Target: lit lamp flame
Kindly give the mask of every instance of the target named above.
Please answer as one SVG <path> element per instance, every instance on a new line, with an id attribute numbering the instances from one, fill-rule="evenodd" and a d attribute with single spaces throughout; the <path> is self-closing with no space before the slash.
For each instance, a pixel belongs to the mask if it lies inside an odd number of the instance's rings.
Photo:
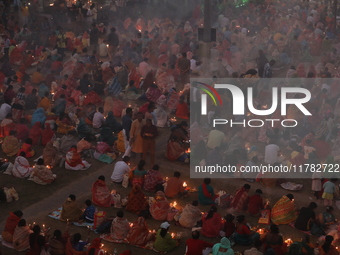
<path id="1" fill-rule="evenodd" d="M 169 177 L 166 177 L 165 179 L 166 183 L 169 179 Z"/>
<path id="2" fill-rule="evenodd" d="M 288 245 L 286 246 L 290 246 L 293 242 L 291 238 L 289 238 L 285 240 L 285 243 Z"/>
<path id="3" fill-rule="evenodd" d="M 131 226 L 129 227 L 133 227 L 133 223 L 128 224 Z"/>
<path id="4" fill-rule="evenodd" d="M 171 237 L 174 238 L 175 238 L 176 234 L 175 236 L 175 233 L 171 233 Z"/>
<path id="5" fill-rule="evenodd" d="M 263 228 L 260 228 L 260 230 L 259 228 L 257 232 L 261 235 L 264 234 L 264 229 Z"/>
<path id="6" fill-rule="evenodd" d="M 185 188 L 188 186 L 186 182 L 184 182 L 183 185 L 184 189 Z"/>
<path id="7" fill-rule="evenodd" d="M 109 47 L 109 44 L 107 44 L 106 47 Z"/>
<path id="8" fill-rule="evenodd" d="M 177 202 L 175 201 L 174 200 L 173 207 L 176 207 L 177 206 Z"/>
<path id="9" fill-rule="evenodd" d="M 138 31 L 141 32 L 143 31 L 139 29 Z"/>
<path id="10" fill-rule="evenodd" d="M 186 153 L 191 153 L 191 149 L 189 147 L 188 150 L 187 149 Z"/>

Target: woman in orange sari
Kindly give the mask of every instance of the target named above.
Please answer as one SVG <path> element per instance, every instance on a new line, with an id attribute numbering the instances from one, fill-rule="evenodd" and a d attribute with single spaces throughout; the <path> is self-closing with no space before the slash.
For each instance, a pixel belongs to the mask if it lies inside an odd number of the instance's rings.
<path id="1" fill-rule="evenodd" d="M 134 185 L 131 191 L 128 196 L 128 201 L 125 209 L 130 212 L 138 214 L 142 211 L 147 209 L 148 205 L 147 201 L 144 194 L 141 189 L 141 186 L 137 185 Z"/>
<path id="2" fill-rule="evenodd" d="M 157 191 L 155 199 L 151 204 L 150 207 L 150 212 L 152 216 L 155 220 L 163 221 L 166 220 L 168 214 L 169 208 L 170 210 L 170 205 L 166 198 L 164 193 L 161 191 Z"/>
<path id="3" fill-rule="evenodd" d="M 29 132 L 29 136 L 32 140 L 32 145 L 37 145 L 42 135 L 41 122 L 37 121 L 39 122 L 35 122 L 35 123 L 32 128 L 31 128 Z"/>
<path id="4" fill-rule="evenodd" d="M 15 125 L 12 119 L 12 114 L 10 113 L 8 114 L 7 114 L 6 118 L 1 121 L 0 129 L 0 133 L 1 137 L 5 137 L 9 135 L 10 131 L 14 129 Z"/>
<path id="5" fill-rule="evenodd" d="M 103 207 L 110 207 L 113 201 L 111 194 L 111 193 L 105 182 L 105 178 L 102 174 L 101 176 L 99 176 L 97 180 L 93 183 L 91 191 L 92 193 L 92 202 L 97 205 Z"/>
<path id="6" fill-rule="evenodd" d="M 127 236 L 127 240 L 129 241 L 129 244 L 137 246 L 145 246 L 147 243 L 148 242 L 149 230 L 144 217 L 138 217 L 138 218 L 133 224 Z"/>

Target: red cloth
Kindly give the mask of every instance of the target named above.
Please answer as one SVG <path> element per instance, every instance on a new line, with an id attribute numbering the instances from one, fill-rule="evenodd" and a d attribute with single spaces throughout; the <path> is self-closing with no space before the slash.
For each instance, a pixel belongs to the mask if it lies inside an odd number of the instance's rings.
<path id="1" fill-rule="evenodd" d="M 16 227 L 18 224 L 20 220 L 20 218 L 14 214 L 12 213 L 14 212 L 10 212 L 10 214 L 6 221 L 4 231 L 6 231 L 13 235 Z"/>
<path id="2" fill-rule="evenodd" d="M 53 130 L 51 128 L 49 123 L 46 123 L 45 125 L 46 127 L 44 131 L 42 133 L 42 145 L 45 146 L 46 146 L 49 141 L 51 141 L 51 140 L 55 134 Z"/>
<path id="3" fill-rule="evenodd" d="M 176 116 L 183 119 L 189 119 L 189 107 L 187 103 L 185 102 L 181 103 L 178 103 L 177 105 Z"/>
<path id="4" fill-rule="evenodd" d="M 256 194 L 255 194 L 249 198 L 248 206 L 248 210 L 249 214 L 254 215 L 259 213 L 261 209 L 263 209 L 264 208 L 263 201 L 262 197 L 260 195 Z"/>
<path id="5" fill-rule="evenodd" d="M 90 103 L 95 105 L 96 104 L 101 103 L 102 101 L 102 99 L 98 96 L 99 95 L 95 93 L 97 92 L 91 91 L 86 95 L 86 99 L 85 97 L 83 104 L 86 105 L 90 104 Z"/>
<path id="6" fill-rule="evenodd" d="M 18 152 L 17 156 L 18 155 L 19 156 L 22 151 L 26 153 L 26 158 L 33 157 L 34 155 L 32 154 L 31 145 L 26 143 L 24 143 L 21 148 Z"/>
<path id="7" fill-rule="evenodd" d="M 176 177 L 172 177 L 168 180 L 167 185 L 167 187 L 165 191 L 166 198 L 167 197 L 172 198 L 179 194 L 184 192 L 183 183 L 180 179 Z"/>
<path id="8" fill-rule="evenodd" d="M 29 136 L 29 130 L 27 126 L 28 125 L 17 123 L 15 129 L 17 133 L 16 134 L 17 139 L 22 140 L 20 141 L 25 141 Z"/>
<path id="9" fill-rule="evenodd" d="M 236 228 L 235 223 L 231 222 L 225 222 L 224 225 L 225 237 L 229 238 L 235 231 Z"/>
<path id="10" fill-rule="evenodd" d="M 206 213 L 202 218 L 202 229 L 201 231 L 202 235 L 206 236 L 207 237 L 218 237 L 220 233 L 219 233 L 221 229 L 222 225 L 221 216 L 219 213 L 214 213 L 213 217 L 209 219 L 206 219 L 207 215 Z"/>
<path id="11" fill-rule="evenodd" d="M 199 239 L 193 239 L 191 238 L 186 241 L 187 251 L 186 255 L 195 255 L 202 254 L 202 252 L 205 248 L 212 247 L 213 247 L 213 244 L 209 243 Z"/>
<path id="12" fill-rule="evenodd" d="M 100 180 L 96 180 L 96 181 L 97 182 L 93 183 L 91 191 L 92 193 L 92 202 L 97 205 L 103 207 L 110 207 L 111 205 L 111 193 L 105 182 L 105 181 Z"/>
<path id="13" fill-rule="evenodd" d="M 31 128 L 29 132 L 29 136 L 32 140 L 32 145 L 37 145 L 38 142 L 42 134 L 41 124 L 40 122 L 36 122 L 32 128 Z"/>

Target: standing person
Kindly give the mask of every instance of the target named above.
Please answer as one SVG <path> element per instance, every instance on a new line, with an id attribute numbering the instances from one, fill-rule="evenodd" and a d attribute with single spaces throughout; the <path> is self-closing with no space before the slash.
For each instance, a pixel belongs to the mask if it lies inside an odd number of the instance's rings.
<path id="1" fill-rule="evenodd" d="M 92 21 L 94 24 L 98 21 L 97 20 L 98 11 L 97 11 L 95 3 L 93 3 L 90 8 L 90 9 L 92 13 Z"/>
<path id="2" fill-rule="evenodd" d="M 92 29 L 90 31 L 90 43 L 93 47 L 96 51 L 98 47 L 99 31 L 97 27 L 96 24 L 92 24 Z"/>
<path id="3" fill-rule="evenodd" d="M 268 64 L 268 60 L 265 55 L 263 51 L 264 50 L 259 50 L 258 52 L 259 56 L 256 61 L 257 63 L 258 73 L 260 77 L 263 77 L 264 67 L 267 62 Z"/>
<path id="4" fill-rule="evenodd" d="M 337 178 L 332 178 L 331 180 L 324 183 L 323 187 L 324 191 L 322 195 L 322 197 L 324 200 L 324 205 L 326 206 L 330 206 L 334 203 L 332 202 L 334 195 L 335 190 L 336 192 L 336 187 L 335 183 L 337 182 Z"/>
<path id="5" fill-rule="evenodd" d="M 11 45 L 11 42 L 8 36 L 6 35 L 3 36 L 4 50 L 4 60 L 9 60 L 9 49 Z"/>
<path id="6" fill-rule="evenodd" d="M 124 138 L 125 152 L 124 156 L 129 156 L 131 150 L 131 148 L 129 152 L 128 150 L 130 137 L 130 133 L 132 122 L 133 122 L 132 117 L 132 108 L 130 108 L 130 107 L 126 109 L 126 113 L 122 118 L 122 122 L 123 132 Z"/>
<path id="7" fill-rule="evenodd" d="M 143 153 L 143 139 L 141 135 L 141 131 L 143 126 L 145 125 L 145 121 L 143 118 L 143 113 L 139 112 L 137 115 L 137 119 L 132 122 L 130 133 L 130 143 L 132 150 L 133 153 L 138 154 Z"/>
<path id="8" fill-rule="evenodd" d="M 271 60 L 270 62 L 265 64 L 263 73 L 262 77 L 265 78 L 272 78 L 272 73 L 273 75 L 272 68 L 275 64 L 276 62 L 275 60 Z"/>
<path id="9" fill-rule="evenodd" d="M 114 57 L 116 53 L 117 48 L 119 45 L 119 38 L 117 34 L 115 33 L 116 29 L 117 28 L 112 27 L 110 30 L 110 32 L 107 39 L 109 46 L 109 57 L 112 62 L 114 58 Z"/>
<path id="10" fill-rule="evenodd" d="M 29 9 L 26 3 L 24 3 L 22 8 L 21 9 L 22 26 L 25 27 L 28 25 L 29 21 Z"/>
<path id="11" fill-rule="evenodd" d="M 196 122 L 199 124 L 200 124 L 201 114 L 201 96 L 200 91 L 197 87 L 197 83 L 195 82 L 194 81 L 190 90 L 190 106 L 191 114 L 192 122 Z"/>
<path id="12" fill-rule="evenodd" d="M 150 152 L 150 163 L 153 167 L 155 159 L 155 139 L 158 133 L 158 130 L 156 126 L 152 124 L 152 120 L 151 119 L 147 119 L 146 121 L 146 125 L 142 127 L 141 131 L 141 135 L 143 139 L 143 154 L 142 158 L 145 162 L 147 155 L 147 153 Z"/>
<path id="13" fill-rule="evenodd" d="M 183 86 L 188 83 L 190 83 L 190 69 L 191 63 L 189 59 L 187 59 L 187 55 L 185 51 L 184 53 L 183 51 L 182 56 L 177 62 L 177 68 L 179 69 L 180 73 L 180 82 Z"/>
<path id="14" fill-rule="evenodd" d="M 58 54 L 61 54 L 59 55 L 64 56 L 64 54 L 66 46 L 67 39 L 65 33 L 64 33 L 62 28 L 59 28 L 59 34 L 57 36 L 57 40 Z"/>
<path id="15" fill-rule="evenodd" d="M 114 169 L 111 176 L 111 180 L 116 183 L 122 183 L 124 176 L 124 175 L 129 173 L 130 172 L 130 168 L 128 164 L 129 164 L 130 158 L 126 156 L 125 156 L 122 161 L 118 161 L 115 165 Z"/>

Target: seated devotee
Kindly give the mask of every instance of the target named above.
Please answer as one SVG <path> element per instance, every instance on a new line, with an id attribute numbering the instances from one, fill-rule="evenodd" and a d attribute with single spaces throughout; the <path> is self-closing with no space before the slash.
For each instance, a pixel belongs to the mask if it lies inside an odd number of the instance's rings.
<path id="1" fill-rule="evenodd" d="M 43 158 L 39 158 L 36 165 L 34 166 L 30 176 L 29 180 L 33 180 L 34 182 L 38 184 L 45 185 L 50 184 L 55 181 L 56 177 L 56 174 L 53 174 L 53 173 L 49 167 L 45 165 L 44 160 Z"/>
<path id="2" fill-rule="evenodd" d="M 56 125 L 58 126 L 57 131 L 58 134 L 67 134 L 69 132 L 74 130 L 75 128 L 75 127 L 71 125 L 71 121 L 69 119 L 67 115 L 62 113 L 63 114 L 60 114 L 58 119 L 56 121 Z"/>
<path id="3" fill-rule="evenodd" d="M 46 120 L 46 118 L 45 113 L 43 108 L 38 108 L 33 114 L 32 116 L 31 125 L 35 125 L 36 122 L 40 122 L 40 125 L 44 125 L 44 124 Z"/>
<path id="4" fill-rule="evenodd" d="M 11 156 L 17 155 L 20 148 L 20 144 L 17 138 L 16 137 L 16 132 L 15 130 L 11 130 L 8 136 L 5 137 L 2 144 L 2 151 L 9 157 L 13 157 Z"/>
<path id="5" fill-rule="evenodd" d="M 80 139 L 84 137 L 89 137 L 89 138 L 94 136 L 94 130 L 86 124 L 86 123 L 83 118 L 80 118 L 76 130 L 77 128 L 78 135 Z"/>
<path id="6" fill-rule="evenodd" d="M 308 207 L 302 207 L 299 212 L 298 216 L 295 223 L 295 228 L 296 228 L 303 231 L 309 231 L 311 228 L 314 223 L 315 225 L 316 215 L 314 211 L 317 207 L 317 205 L 315 202 L 311 202 Z"/>
<path id="7" fill-rule="evenodd" d="M 66 156 L 65 164 L 65 168 L 69 170 L 86 170 L 90 168 L 92 166 L 88 162 L 82 159 L 80 155 L 77 151 L 77 146 L 73 145 L 67 153 Z"/>
<path id="8" fill-rule="evenodd" d="M 191 203 L 192 204 L 187 204 L 180 215 L 178 222 L 182 227 L 190 228 L 194 227 L 201 218 L 202 216 L 201 210 L 198 207 L 198 201 L 196 200 Z"/>
<path id="9" fill-rule="evenodd" d="M 58 164 L 62 156 L 62 155 L 58 153 L 57 149 L 53 146 L 53 141 L 49 141 L 43 150 L 42 157 L 43 158 L 46 165 L 55 166 Z"/>
<path id="10" fill-rule="evenodd" d="M 234 253 L 233 249 L 231 249 L 231 244 L 228 238 L 224 237 L 223 236 L 220 242 L 221 243 L 217 243 L 213 246 L 212 250 L 212 254 L 215 255 L 233 255 Z"/>
<path id="11" fill-rule="evenodd" d="M 264 204 L 263 200 L 261 196 L 262 195 L 262 191 L 261 189 L 257 189 L 255 192 L 255 194 L 249 198 L 248 205 L 248 213 L 251 215 L 257 215 L 262 211 L 260 210 L 264 209 Z"/>
<path id="12" fill-rule="evenodd" d="M 20 178 L 24 178 L 29 177 L 31 173 L 33 168 L 31 168 L 29 163 L 27 159 L 26 158 L 26 153 L 22 151 L 19 156 L 17 156 L 14 162 L 12 170 L 9 172 L 6 171 L 5 173 L 11 174 L 16 177 Z"/>
<path id="13" fill-rule="evenodd" d="M 147 244 L 149 235 L 149 230 L 145 219 L 143 216 L 139 216 L 137 220 L 134 222 L 133 222 L 132 226 L 129 231 L 127 237 L 129 244 L 137 246 L 144 246 Z"/>
<path id="14" fill-rule="evenodd" d="M 29 132 L 29 137 L 32 141 L 32 145 L 38 145 L 36 144 L 40 143 L 41 138 L 42 134 L 42 131 L 41 124 L 38 120 L 38 122 L 35 122 L 35 123 L 32 127 Z"/>
<path id="15" fill-rule="evenodd" d="M 181 162 L 189 162 L 188 152 L 187 154 L 186 151 L 177 140 L 178 139 L 176 136 L 172 136 L 171 140 L 170 138 L 167 144 L 166 154 L 166 158 L 171 161 L 175 161 L 177 160 Z"/>
<path id="16" fill-rule="evenodd" d="M 103 116 L 104 111 L 103 107 L 99 107 L 97 112 L 94 114 L 92 124 L 94 129 L 95 128 L 101 128 L 105 121 L 104 114 Z"/>
<path id="17" fill-rule="evenodd" d="M 160 229 L 157 231 L 156 235 L 156 239 L 154 245 L 154 249 L 158 251 L 159 252 L 168 252 L 172 250 L 176 247 L 178 242 L 174 239 L 172 237 L 170 233 L 168 233 L 168 232 L 170 225 L 168 222 L 164 222 L 160 225 Z"/>
<path id="18" fill-rule="evenodd" d="M 141 186 L 137 185 L 133 185 L 132 189 L 128 196 L 128 201 L 125 208 L 128 211 L 137 214 L 145 210 L 147 210 L 148 206 L 148 203 L 143 192 L 142 191 Z"/>
<path id="19" fill-rule="evenodd" d="M 48 142 L 49 142 L 55 138 L 55 134 L 53 130 L 52 131 L 50 123 L 45 123 L 45 128 L 42 132 L 41 141 L 42 146 L 46 146 Z"/>
<path id="20" fill-rule="evenodd" d="M 328 234 L 325 238 L 325 242 L 320 246 L 318 248 L 320 252 L 320 254 L 331 255 L 338 255 L 339 253 L 336 246 L 332 245 L 334 238 Z"/>
<path id="21" fill-rule="evenodd" d="M 111 129 L 111 128 L 108 127 L 104 125 L 101 129 L 100 131 L 100 135 L 99 139 L 100 141 L 104 141 L 104 139 L 109 146 L 113 146 L 114 142 L 116 141 L 117 137 L 115 136 L 114 135 Z"/>
<path id="22" fill-rule="evenodd" d="M 71 239 L 66 243 L 66 247 L 65 248 L 66 254 L 77 255 L 85 255 L 86 253 L 85 251 L 84 253 L 85 247 L 89 242 L 89 235 L 86 240 L 87 241 L 82 241 L 82 237 L 80 233 L 75 233 Z"/>
<path id="23" fill-rule="evenodd" d="M 131 157 L 125 156 L 122 161 L 118 161 L 115 165 L 114 169 L 111 176 L 111 181 L 115 182 L 116 183 L 120 183 L 123 181 L 124 177 L 124 175 L 128 174 L 130 171 L 129 162 Z"/>
<path id="24" fill-rule="evenodd" d="M 336 220 L 334 214 L 334 208 L 331 206 L 327 206 L 325 212 L 319 214 L 317 218 L 321 226 L 325 229 L 332 226 L 336 224 Z"/>
<path id="25" fill-rule="evenodd" d="M 200 236 L 200 232 L 198 231 L 193 231 L 192 234 L 192 238 L 189 238 L 186 242 L 186 254 L 184 255 L 191 255 L 202 254 L 202 252 L 208 248 L 212 248 L 213 246 L 213 244 L 199 239 Z"/>
<path id="26" fill-rule="evenodd" d="M 82 211 L 78 205 L 77 204 L 75 195 L 71 194 L 64 203 L 62 207 L 62 210 L 60 216 L 60 220 L 64 222 L 75 222 L 79 220 L 82 215 Z"/>
<path id="27" fill-rule="evenodd" d="M 12 113 L 8 113 L 10 114 L 7 114 L 6 118 L 5 118 L 1 121 L 0 128 L 0 133 L 1 137 L 5 137 L 9 135 L 10 131 L 14 129 L 15 125 L 14 121 L 13 123 Z"/>
<path id="28" fill-rule="evenodd" d="M 170 207 L 170 205 L 166 198 L 164 193 L 161 191 L 157 191 L 156 194 L 155 198 L 150 204 L 150 213 L 153 218 L 160 221 L 166 220 Z"/>
<path id="29" fill-rule="evenodd" d="M 37 105 L 38 109 L 40 109 L 41 109 L 46 112 L 50 110 L 51 110 L 51 106 L 52 106 L 51 102 L 49 98 L 50 95 L 49 92 L 45 92 L 44 96 L 43 96 L 39 102 L 38 107 Z M 40 110 L 39 110 L 39 112 L 42 111 Z"/>
<path id="30" fill-rule="evenodd" d="M 138 186 L 143 187 L 144 183 L 144 179 L 147 172 L 148 171 L 144 170 L 145 162 L 144 160 L 140 160 L 140 161 L 135 170 L 132 171 L 132 176 L 133 174 L 132 181 L 132 185 L 140 185 Z"/>
<path id="31" fill-rule="evenodd" d="M 202 205 L 211 205 L 215 204 L 215 199 L 219 196 L 216 196 L 214 190 L 212 186 L 210 186 L 211 180 L 210 178 L 205 178 L 203 184 L 201 184 L 198 188 L 198 202 Z"/>
<path id="32" fill-rule="evenodd" d="M 129 232 L 130 228 L 130 225 L 128 221 L 124 216 L 124 212 L 122 211 L 118 211 L 117 214 L 117 216 L 113 219 L 110 232 L 110 238 L 116 242 L 124 242 L 124 240 L 127 236 Z"/>
<path id="33" fill-rule="evenodd" d="M 183 119 L 189 119 L 189 108 L 188 104 L 184 101 L 184 96 L 180 96 L 180 99 L 177 105 L 176 110 L 176 117 Z"/>
<path id="34" fill-rule="evenodd" d="M 187 193 L 188 192 L 184 190 L 183 183 L 180 179 L 181 173 L 176 171 L 175 173 L 174 171 L 174 176 L 168 179 L 167 184 L 165 192 L 166 197 L 171 198 L 178 197 L 182 197 L 186 195 Z"/>
<path id="35" fill-rule="evenodd" d="M 261 240 L 257 240 L 256 242 L 255 240 L 253 247 L 244 251 L 244 255 L 263 255 L 263 254 L 260 250 L 262 246 L 262 242 Z M 269 251 L 268 254 L 271 254 Z"/>
<path id="36" fill-rule="evenodd" d="M 27 226 L 26 221 L 27 220 L 21 219 L 15 229 L 13 237 L 13 244 L 16 251 L 23 252 L 29 249 L 30 246 L 29 241 L 29 237 L 32 232 L 29 226 Z"/>
<path id="37" fill-rule="evenodd" d="M 72 146 L 76 145 L 78 141 L 75 137 L 76 133 L 75 131 L 69 131 L 66 135 L 62 136 L 60 140 L 60 150 L 62 154 L 67 154 L 67 153 L 70 149 Z"/>
<path id="38" fill-rule="evenodd" d="M 42 231 L 39 225 L 34 225 L 32 231 L 33 229 L 33 233 L 30 234 L 29 238 L 29 242 L 30 246 L 29 251 L 25 254 L 30 255 L 34 255 L 41 254 L 43 248 L 44 248 L 46 241 L 45 236 L 41 233 Z"/>
<path id="39" fill-rule="evenodd" d="M 106 252 L 102 249 L 101 249 L 103 245 L 100 238 L 95 238 L 91 243 L 90 247 L 87 250 L 87 254 L 92 255 L 90 254 L 99 255 L 107 253 L 108 252 Z"/>
<path id="40" fill-rule="evenodd" d="M 105 163 L 110 164 L 116 159 L 116 154 L 113 153 L 113 149 L 109 145 L 107 142 L 107 141 L 106 137 L 102 142 L 97 142 L 93 157 L 100 161 Z"/>
<path id="41" fill-rule="evenodd" d="M 249 184 L 244 184 L 244 186 L 236 191 L 236 193 L 232 201 L 230 206 L 237 212 L 242 212 L 246 210 L 247 208 L 248 203 L 249 199 L 249 195 L 248 194 L 251 187 Z"/>
<path id="42" fill-rule="evenodd" d="M 93 183 L 91 191 L 92 195 L 92 202 L 96 205 L 103 207 L 110 207 L 113 202 L 113 200 L 110 189 L 107 186 L 105 181 L 105 177 L 102 175 L 100 176 L 99 176 L 97 180 Z"/>
<path id="43" fill-rule="evenodd" d="M 53 109 L 51 110 L 56 116 L 60 116 L 60 114 L 65 112 L 66 106 L 67 101 L 65 100 L 65 96 L 63 93 L 54 103 Z"/>
<path id="44" fill-rule="evenodd" d="M 39 101 L 39 97 L 37 95 L 37 91 L 36 89 L 32 89 L 31 94 L 27 95 L 25 102 L 25 109 L 31 110 L 32 109 L 37 109 L 38 107 Z M 26 91 L 27 93 L 27 90 Z"/>
<path id="45" fill-rule="evenodd" d="M 222 227 L 222 223 L 221 219 L 222 219 L 221 215 L 218 213 L 217 212 L 217 208 L 216 206 L 212 206 L 209 211 L 202 216 L 202 229 L 201 231 L 202 235 L 206 236 L 207 237 L 218 237 L 221 229 Z"/>
<path id="46" fill-rule="evenodd" d="M 21 152 L 25 152 L 26 154 L 26 158 L 29 158 L 34 156 L 36 151 L 32 150 L 32 143 L 33 143 L 31 138 L 27 138 L 23 144 L 22 145 L 19 151 L 18 150 L 18 154 L 19 156 Z"/>
<path id="47" fill-rule="evenodd" d="M 288 194 L 279 199 L 273 207 L 271 213 L 271 219 L 273 223 L 277 225 L 281 225 L 288 224 L 296 220 L 296 209 L 294 203 L 294 197 L 292 194 Z"/>
<path id="48" fill-rule="evenodd" d="M 60 255 L 65 254 L 66 244 L 69 237 L 68 229 L 68 225 L 64 234 L 58 229 L 53 232 L 53 235 L 51 235 L 48 241 L 49 246 L 51 254 L 56 255 Z"/>
<path id="49" fill-rule="evenodd" d="M 29 139 L 29 129 L 26 124 L 27 122 L 28 121 L 24 118 L 21 118 L 19 122 L 19 123 L 16 124 L 15 129 L 16 133 L 16 137 L 21 141 L 25 141 L 28 137 Z"/>
<path id="50" fill-rule="evenodd" d="M 160 172 L 159 171 L 159 165 L 154 165 L 147 173 L 145 176 L 144 183 L 143 187 L 145 191 L 152 192 L 156 192 L 156 187 L 163 184 L 164 182 L 164 181 Z"/>
<path id="51" fill-rule="evenodd" d="M 91 150 L 92 144 L 90 143 L 90 139 L 86 137 L 83 137 L 77 144 L 77 152 L 81 155 L 85 157 L 91 157 Z"/>
<path id="52" fill-rule="evenodd" d="M 121 129 L 122 131 L 122 125 L 116 120 L 112 111 L 110 111 L 109 110 L 108 115 L 105 120 L 105 127 L 109 127 L 111 129 L 111 133 L 112 132 L 118 133 Z"/>
<path id="53" fill-rule="evenodd" d="M 224 235 L 228 238 L 234 234 L 236 227 L 234 222 L 235 216 L 234 216 L 231 214 L 226 214 L 228 215 L 224 216 L 225 222 L 223 227 Z"/>
<path id="54" fill-rule="evenodd" d="M 261 238 L 261 239 L 263 243 L 263 250 L 266 251 L 269 249 L 273 249 L 277 255 L 282 255 L 286 253 L 287 251 L 287 245 L 288 244 L 284 243 L 282 235 L 280 233 L 278 226 L 274 224 L 273 223 L 270 227 L 270 228 L 269 232 L 266 232 Z"/>
<path id="55" fill-rule="evenodd" d="M 93 223 L 94 221 L 94 216 L 96 211 L 96 207 L 93 205 L 92 204 L 91 200 L 87 199 L 85 202 L 86 207 L 81 218 L 81 221 L 84 221 L 88 223 Z"/>
<path id="56" fill-rule="evenodd" d="M 13 236 L 16 228 L 23 215 L 22 211 L 18 210 L 17 211 L 11 212 L 10 211 L 9 216 L 6 220 L 5 226 L 3 231 L 2 232 L 2 239 L 7 242 L 12 243 L 13 243 Z"/>
<path id="57" fill-rule="evenodd" d="M 257 232 L 250 230 L 249 225 L 248 227 L 246 219 L 244 215 L 240 215 L 236 217 L 236 221 L 237 220 L 234 238 L 236 244 L 247 246 L 252 244 L 253 243 L 257 240 L 259 240 L 260 236 Z"/>

